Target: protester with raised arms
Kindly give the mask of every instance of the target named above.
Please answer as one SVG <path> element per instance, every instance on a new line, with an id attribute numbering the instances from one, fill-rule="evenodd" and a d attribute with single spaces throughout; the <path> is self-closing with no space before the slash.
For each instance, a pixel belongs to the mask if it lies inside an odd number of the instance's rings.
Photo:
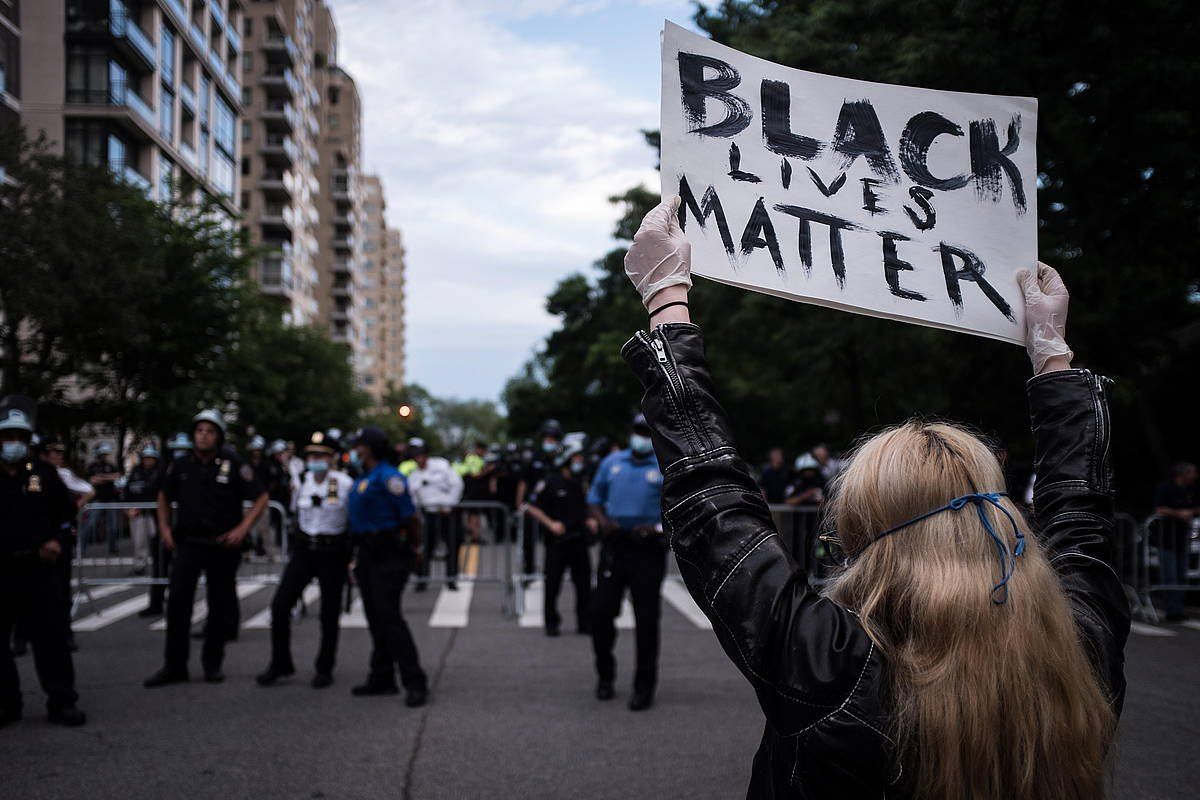
<path id="1" fill-rule="evenodd" d="M 1036 450 L 1035 524 L 1030 527 L 1006 493 L 1000 464 L 985 442 L 957 425 L 912 420 L 862 440 L 833 484 L 827 540 L 840 546 L 846 564 L 822 591 L 816 591 L 787 551 L 748 467 L 736 451 L 729 422 L 715 396 L 701 333 L 689 316 L 690 247 L 678 224 L 678 197 L 648 213 L 625 260 L 626 271 L 650 313 L 651 330 L 637 333 L 622 350 L 646 390 L 642 403 L 663 472 L 663 523 L 690 592 L 709 618 L 727 654 L 753 685 L 767 720 L 749 788 L 751 797 L 1102 798 L 1105 763 L 1124 696 L 1123 649 L 1129 628 L 1129 608 L 1112 564 L 1113 517 L 1106 379 L 1072 367 L 1065 336 L 1068 294 L 1056 271 L 1044 264 L 1017 274 L 1025 300 L 1027 346 L 1036 376 L 1027 385 Z"/>

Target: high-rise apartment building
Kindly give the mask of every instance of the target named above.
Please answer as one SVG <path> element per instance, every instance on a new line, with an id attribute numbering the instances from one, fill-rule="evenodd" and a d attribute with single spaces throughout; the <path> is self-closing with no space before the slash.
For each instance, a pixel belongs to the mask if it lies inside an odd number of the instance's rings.
<path id="1" fill-rule="evenodd" d="M 385 389 L 389 383 L 400 389 L 405 383 L 405 301 L 406 297 L 405 252 L 400 230 L 387 229 L 385 236 L 385 251 L 382 259 L 380 329 L 377 351 L 380 355 Z"/>
<path id="2" fill-rule="evenodd" d="M 20 70 L 21 64 L 20 47 L 21 41 L 19 0 L 0 0 L 0 128 L 5 128 L 20 120 Z M 2 178 L 2 167 L 0 167 L 0 178 Z"/>
<path id="3" fill-rule="evenodd" d="M 333 340 L 348 343 L 357 372 L 363 356 L 363 321 L 357 297 L 363 251 L 362 221 L 363 187 L 360 174 L 361 156 L 361 102 L 355 81 L 337 62 L 337 31 L 328 8 L 323 6 L 317 10 L 316 43 L 317 63 L 324 65 L 318 70 L 317 81 L 321 102 L 320 175 L 318 272 L 320 277 L 318 298 L 319 320 L 328 327 Z"/>
<path id="4" fill-rule="evenodd" d="M 242 0 L 39 0 L 21 5 L 20 85 L 22 122 L 32 136 L 43 130 L 56 149 L 81 162 L 106 166 L 156 199 L 166 198 L 183 177 L 219 199 L 229 214 L 237 213 L 241 56 Z M 8 0 L 0 0 L 0 7 L 17 7 Z"/>
<path id="5" fill-rule="evenodd" d="M 250 0 L 245 7 L 242 31 L 244 46 L 243 63 L 242 180 L 241 205 L 251 242 L 265 252 L 255 265 L 255 275 L 263 293 L 279 299 L 281 318 L 292 324 L 315 324 L 318 319 L 317 293 L 320 281 L 317 269 L 319 134 L 320 97 L 315 78 L 318 69 L 314 47 L 314 26 L 317 7 L 327 12 L 318 0 Z"/>

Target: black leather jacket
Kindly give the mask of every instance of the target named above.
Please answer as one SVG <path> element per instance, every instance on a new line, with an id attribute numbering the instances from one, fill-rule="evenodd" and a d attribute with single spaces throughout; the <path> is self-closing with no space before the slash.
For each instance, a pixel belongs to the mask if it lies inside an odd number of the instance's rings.
<path id="1" fill-rule="evenodd" d="M 908 796 L 903 771 L 890 740 L 887 664 L 852 612 L 817 594 L 787 551 L 746 462 L 737 454 L 726 416 L 715 396 L 700 330 L 695 325 L 674 323 L 635 335 L 621 350 L 645 388 L 642 408 L 652 428 L 656 453 L 663 468 L 663 521 L 687 588 L 711 621 L 724 650 L 753 685 L 766 718 L 765 732 L 753 764 L 750 798 L 876 798 Z M 1034 377 L 1027 385 L 1036 447 L 1035 523 L 1045 550 L 1061 577 L 1089 657 L 1119 713 L 1124 695 L 1123 650 L 1129 627 L 1129 606 L 1112 564 L 1113 519 L 1106 380 L 1082 369 Z"/>

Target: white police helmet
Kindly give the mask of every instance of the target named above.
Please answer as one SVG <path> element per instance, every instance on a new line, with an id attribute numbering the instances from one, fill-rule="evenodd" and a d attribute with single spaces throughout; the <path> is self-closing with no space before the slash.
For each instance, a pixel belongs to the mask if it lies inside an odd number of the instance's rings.
<path id="1" fill-rule="evenodd" d="M 272 441 L 267 451 L 267 455 L 277 455 L 286 451 L 287 445 L 285 441 L 281 439 L 277 439 Z"/>
<path id="2" fill-rule="evenodd" d="M 248 444 L 247 449 L 252 451 L 256 450 L 261 451 L 266 449 L 266 440 L 260 435 L 255 435 L 250 440 Z"/>
<path id="3" fill-rule="evenodd" d="M 794 470 L 799 471 L 807 469 L 819 469 L 819 464 L 815 458 L 811 453 L 804 453 L 795 459 Z"/>
<path id="4" fill-rule="evenodd" d="M 202 422 L 208 422 L 216 426 L 224 438 L 227 432 L 226 424 L 223 416 L 219 410 L 210 408 L 200 411 L 193 419 L 193 428 L 198 424 Z"/>

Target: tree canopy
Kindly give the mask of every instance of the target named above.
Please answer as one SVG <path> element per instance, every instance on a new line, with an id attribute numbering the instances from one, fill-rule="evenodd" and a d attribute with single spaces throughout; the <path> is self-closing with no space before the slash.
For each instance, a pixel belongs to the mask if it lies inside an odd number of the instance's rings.
<path id="1" fill-rule="evenodd" d="M 1172 459 L 1195 455 L 1200 440 L 1182 384 L 1200 365 L 1200 273 L 1193 258 L 1200 222 L 1194 138 L 1200 68 L 1196 47 L 1197 18 L 1186 3 L 1158 0 L 1149 4 L 946 1 L 822 0 L 779 2 L 727 0 L 712 10 L 698 7 L 695 22 L 719 42 L 785 65 L 846 77 L 964 91 L 1034 96 L 1039 99 L 1039 250 L 1041 259 L 1060 268 L 1073 295 L 1068 335 L 1077 362 L 1117 379 L 1113 395 L 1119 480 L 1125 506 L 1144 509 L 1149 489 Z M 843 448 L 863 432 L 919 414 L 953 418 L 1005 441 L 1016 463 L 1032 460 L 1023 382 L 1030 370 L 1024 352 L 1005 343 L 807 306 L 700 280 L 691 295 L 692 317 L 703 326 L 716 381 L 746 456 L 759 459 L 775 443 L 797 452 L 825 440 Z M 624 278 L 622 246 L 598 261 L 593 275 L 570 275 L 547 297 L 547 309 L 562 320 L 537 356 L 505 388 L 512 433 L 529 432 L 546 415 L 600 434 L 621 435 L 641 392 L 618 355 L 621 344 L 646 320 L 638 299 Z M 612 199 L 625 209 L 614 236 L 626 241 L 658 196 L 640 187 Z"/>

